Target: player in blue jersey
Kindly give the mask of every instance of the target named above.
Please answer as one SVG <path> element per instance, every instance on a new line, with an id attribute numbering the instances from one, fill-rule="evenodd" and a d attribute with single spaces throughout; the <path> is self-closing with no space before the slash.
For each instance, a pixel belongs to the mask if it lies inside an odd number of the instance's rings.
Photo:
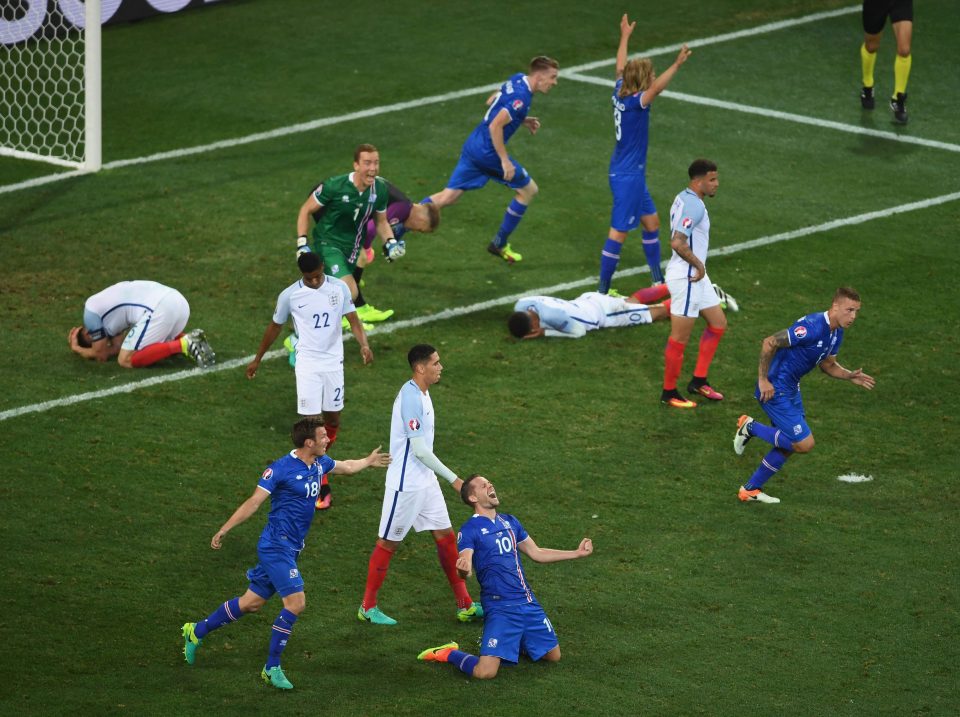
<path id="1" fill-rule="evenodd" d="M 665 280 L 660 265 L 659 221 L 655 206 L 646 184 L 645 174 L 649 133 L 650 108 L 654 100 L 668 85 L 680 67 L 690 55 L 690 50 L 683 44 L 673 64 L 658 77 L 649 58 L 628 60 L 628 40 L 636 25 L 624 13 L 620 23 L 620 40 L 616 61 L 616 82 L 612 99 L 615 136 L 615 147 L 609 164 L 609 182 L 613 200 L 609 233 L 601 254 L 599 292 L 608 293 L 628 232 L 642 225 L 642 244 L 654 282 L 661 283 Z"/>
<path id="2" fill-rule="evenodd" d="M 219 550 L 227 533 L 254 515 L 266 499 L 270 497 L 270 511 L 257 546 L 259 564 L 247 571 L 249 586 L 244 594 L 227 601 L 201 622 L 183 624 L 184 653 L 187 664 L 194 664 L 197 650 L 208 633 L 238 619 L 247 613 L 259 611 L 275 592 L 281 595 L 283 606 L 272 627 L 267 660 L 260 674 L 264 681 L 279 689 L 293 689 L 280 666 L 281 656 L 295 623 L 305 607 L 304 583 L 297 562 L 315 513 L 314 503 L 319 493 L 321 476 L 325 473 L 354 474 L 370 466 L 387 466 L 391 455 L 380 452 L 379 446 L 364 459 L 336 461 L 325 455 L 328 442 L 322 419 L 306 417 L 294 425 L 291 434 L 295 450 L 271 463 L 262 474 L 252 495 L 242 503 L 211 539 L 211 548 Z"/>
<path id="3" fill-rule="evenodd" d="M 488 251 L 511 264 L 521 260 L 522 256 L 510 248 L 509 239 L 538 191 L 538 187 L 525 168 L 507 152 L 506 144 L 520 126 L 525 126 L 534 135 L 542 125 L 537 117 L 527 117 L 534 92 L 547 93 L 557 82 L 559 65 L 555 59 L 539 55 L 531 60 L 528 74 L 518 73 L 509 78 L 487 101 L 489 108 L 483 118 L 464 143 L 459 160 L 445 188 L 424 200 L 444 207 L 455 203 L 465 191 L 481 188 L 491 179 L 515 190 L 516 194 L 508 207 L 495 237 L 488 246 Z"/>
<path id="4" fill-rule="evenodd" d="M 740 416 L 734 440 L 734 451 L 739 455 L 743 454 L 745 445 L 754 435 L 775 446 L 764 457 L 749 481 L 739 488 L 739 500 L 746 502 L 780 503 L 778 499 L 763 492 L 762 487 L 779 470 L 793 453 L 808 453 L 814 448 L 814 438 L 806 421 L 799 385 L 800 379 L 817 366 L 830 377 L 849 381 L 870 391 L 876 380 L 859 369 L 851 370 L 842 367 L 836 359 L 846 330 L 855 322 L 861 307 L 860 295 L 850 287 L 840 287 L 836 291 L 829 311 L 804 316 L 788 328 L 764 339 L 759 360 L 758 381 L 755 396 L 773 424 L 768 426 L 746 415 Z"/>
<path id="5" fill-rule="evenodd" d="M 481 475 L 473 475 L 461 485 L 461 496 L 464 502 L 475 510 L 475 514 L 461 526 L 458 536 L 459 556 L 456 567 L 465 579 L 475 568 L 481 589 L 481 603 L 486 616 L 479 657 L 459 650 L 456 642 L 425 650 L 418 655 L 419 660 L 446 662 L 456 665 L 463 673 L 478 679 L 490 679 L 496 676 L 501 662 L 517 663 L 522 650 L 534 661 L 558 662 L 561 656 L 558 639 L 551 623 L 529 586 L 519 552 L 541 564 L 590 556 L 593 551 L 592 540 L 584 538 L 575 551 L 540 548 L 515 516 L 496 512 L 500 502 L 493 485 Z"/>

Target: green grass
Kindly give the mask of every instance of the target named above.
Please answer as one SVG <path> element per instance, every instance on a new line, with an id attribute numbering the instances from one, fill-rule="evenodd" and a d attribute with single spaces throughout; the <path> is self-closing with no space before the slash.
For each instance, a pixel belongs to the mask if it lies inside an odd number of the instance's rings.
<path id="1" fill-rule="evenodd" d="M 1 421 L 0 445 L 8 478 L 0 484 L 3 667 L 12 684 L 0 694 L 0 712 L 14 714 L 462 714 L 480 709 L 521 714 L 956 714 L 958 653 L 957 392 L 960 203 L 954 202 L 714 258 L 709 273 L 741 301 L 710 374 L 728 399 L 687 414 L 658 406 L 666 324 L 592 334 L 580 341 L 515 342 L 505 332 L 506 305 L 371 337 L 376 363 L 362 368 L 355 343 L 346 344 L 347 407 L 334 457 L 358 457 L 389 438 L 389 416 L 410 344 L 426 341 L 438 346 L 446 371 L 432 393 L 439 418 L 436 453 L 458 473 L 484 472 L 541 545 L 571 549 L 586 534 L 597 546 L 590 560 L 527 568 L 531 582 L 560 636 L 564 659 L 557 667 L 522 662 L 490 683 L 470 683 L 451 668 L 415 662 L 421 648 L 453 639 L 473 650 L 481 628 L 459 623 L 429 537 L 411 536 L 394 560 L 380 602 L 401 626 L 380 631 L 355 620 L 384 490 L 379 470 L 334 481 L 334 509 L 318 517 L 301 562 L 309 600 L 283 661 L 296 690 L 284 696 L 257 684 L 276 603 L 208 637 L 192 669 L 181 662 L 178 628 L 243 590 L 265 513 L 232 532 L 219 553 L 207 548 L 211 536 L 252 489 L 264 465 L 286 451 L 295 414 L 293 374 L 282 359 L 266 362 L 252 383 L 237 368 Z M 109 171 L 0 196 L 0 264 L 3 268 L 0 411 L 180 371 L 176 362 L 137 372 L 77 360 L 64 344 L 87 296 L 122 278 L 150 278 L 179 287 L 223 361 L 253 353 L 281 289 L 291 281 L 295 214 L 312 182 L 348 169 L 353 145 L 369 140 L 381 147 L 382 173 L 417 198 L 441 188 L 482 108 L 481 94 L 211 153 Z M 566 67 L 614 55 L 620 6 L 565 3 L 507 4 L 355 3 L 331 17 L 306 0 L 233 0 L 207 9 L 105 30 L 105 161 L 126 159 L 503 80 L 535 53 L 550 52 Z M 535 138 L 517 135 L 510 147 L 542 188 L 513 241 L 526 259 L 509 269 L 484 252 L 509 196 L 497 187 L 469 194 L 446 212 L 438 234 L 410 239 L 407 257 L 392 266 L 379 261 L 366 273 L 368 299 L 404 320 L 591 276 L 609 220 L 610 115 L 606 89 L 564 79 L 534 107 L 544 126 Z M 661 99 L 654 110 L 648 180 L 662 220 L 693 156 L 708 155 L 720 164 L 721 191 L 710 203 L 713 247 L 721 247 L 959 191 L 956 153 Z M 858 14 L 697 49 L 670 89 L 959 145 L 956 7 L 950 0 L 933 0 L 918 7 L 908 127 L 895 129 L 884 106 L 863 118 L 858 103 Z M 865 297 L 838 360 L 878 378 L 872 394 L 814 373 L 804 381 L 805 406 L 818 443 L 811 455 L 795 457 L 771 484 L 780 506 L 739 506 L 734 494 L 762 455 L 754 441 L 740 459 L 730 449 L 738 414 L 759 411 L 752 397 L 760 341 L 804 313 L 824 309 L 838 284 L 853 284 Z M 639 50 L 845 6 L 850 2 L 679 1 L 642 19 L 633 47 Z M 51 173 L 51 167 L 1 159 L 0 186 Z M 890 85 L 893 50 L 885 36 L 877 68 L 878 88 Z M 623 268 L 645 263 L 635 236 L 624 250 Z M 871 483 L 847 486 L 835 478 L 848 471 L 874 475 Z M 467 516 L 450 495 L 455 525 Z M 646 279 L 615 282 L 627 291 Z"/>

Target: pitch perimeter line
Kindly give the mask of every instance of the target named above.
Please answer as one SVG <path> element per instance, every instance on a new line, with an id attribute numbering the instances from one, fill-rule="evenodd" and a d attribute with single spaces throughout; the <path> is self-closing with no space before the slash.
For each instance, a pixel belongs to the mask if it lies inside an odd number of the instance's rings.
<path id="1" fill-rule="evenodd" d="M 843 227 L 892 216 L 960 200 L 960 191 L 928 199 L 830 221 L 816 225 L 746 241 L 712 250 L 711 257 L 725 256 Z M 246 366 L 255 356 L 251 355 L 241 358 L 233 359 L 206 369 L 196 368 L 163 375 L 110 388 L 24 406 L 0 412 L 0 421 L 119 394 L 132 392 L 138 389 Z M 475 313 L 506 304 L 512 303 L 525 296 L 558 292 L 581 287 L 596 283 L 596 275 L 584 278 L 442 311 L 430 315 L 397 321 L 377 328 L 371 335 L 375 337 L 404 329 Z M 645 265 L 617 271 L 617 277 L 621 278 L 649 272 L 649 267 Z M 265 353 L 264 360 L 285 356 L 287 350 L 281 349 Z M 346 334 L 344 340 L 352 339 L 352 334 Z"/>
<path id="2" fill-rule="evenodd" d="M 878 130 L 769 109 L 666 90 L 661 96 L 684 102 L 764 117 L 850 133 L 874 137 L 882 139 L 960 153 L 960 145 Z M 577 81 L 613 88 L 614 83 L 605 79 L 568 71 L 565 78 Z"/>
<path id="3" fill-rule="evenodd" d="M 204 145 L 161 152 L 146 156 L 103 163 L 101 170 L 107 170 L 196 155 L 305 132 L 346 122 L 448 101 L 490 92 L 498 88 L 501 83 L 496 83 L 353 112 L 343 115 L 309 121 L 237 138 L 223 140 Z M 860 6 L 852 6 L 838 10 L 816 13 L 799 18 L 771 23 L 744 30 L 685 42 L 689 47 L 700 47 L 772 32 L 860 11 Z M 0 194 L 9 193 L 40 186 L 87 174 L 81 170 L 42 176 L 11 185 L 0 186 Z M 560 72 L 562 77 L 615 64 L 615 58 L 585 63 Z M 653 56 L 677 51 L 683 43 L 646 50 L 638 55 Z"/>

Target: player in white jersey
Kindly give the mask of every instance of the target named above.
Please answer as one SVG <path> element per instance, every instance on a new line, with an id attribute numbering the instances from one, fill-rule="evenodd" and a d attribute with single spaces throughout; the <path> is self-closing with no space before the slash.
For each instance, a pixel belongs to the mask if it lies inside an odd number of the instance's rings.
<path id="1" fill-rule="evenodd" d="M 533 339 L 543 337 L 561 337 L 578 338 L 595 329 L 642 325 L 666 319 L 669 313 L 670 300 L 653 306 L 642 303 L 636 294 L 629 297 L 609 295 L 597 292 L 586 292 L 571 301 L 548 296 L 532 296 L 522 298 L 516 302 L 513 313 L 508 320 L 508 329 L 518 339 Z"/>
<path id="2" fill-rule="evenodd" d="M 320 253 L 304 253 L 296 258 L 303 277 L 279 294 L 273 318 L 266 328 L 256 355 L 246 369 L 247 378 L 253 379 L 256 375 L 263 356 L 274 342 L 291 316 L 299 339 L 296 346 L 296 360 L 297 412 L 304 416 L 322 416 L 331 446 L 336 439 L 344 402 L 343 343 L 341 321 L 346 319 L 359 346 L 363 363 L 368 364 L 374 360 L 363 327 L 357 316 L 348 286 L 342 281 L 326 274 Z M 316 506 L 321 509 L 329 507 L 329 486 L 325 481 Z"/>
<path id="3" fill-rule="evenodd" d="M 186 335 L 182 333 L 189 318 L 190 310 L 188 302 L 179 291 L 154 281 L 136 280 L 117 283 L 88 298 L 84 305 L 83 325 L 71 328 L 67 338 L 70 348 L 82 357 L 104 362 L 115 355 L 119 365 L 126 368 L 136 368 L 148 366 L 173 355 L 184 354 L 202 366 L 213 365 L 216 356 L 207 342 L 203 330 L 197 329 Z"/>
<path id="4" fill-rule="evenodd" d="M 715 196 L 718 186 L 717 165 L 709 160 L 697 159 L 688 167 L 689 186 L 675 198 L 670 213 L 672 254 L 665 273 L 666 282 L 672 299 L 671 312 L 671 333 L 665 349 L 665 369 L 661 401 L 666 405 L 677 408 L 695 408 L 697 404 L 682 397 L 677 389 L 677 381 L 682 368 L 683 355 L 697 317 L 703 316 L 708 325 L 701 337 L 697 362 L 692 379 L 687 387 L 688 393 L 701 395 L 711 400 L 723 400 L 723 395 L 708 384 L 707 374 L 718 344 L 726 328 L 727 323 L 718 294 L 707 275 L 705 267 L 709 244 L 710 219 L 703 200 L 705 196 Z"/>
<path id="5" fill-rule="evenodd" d="M 456 568 L 458 553 L 456 539 L 441 489 L 437 480 L 438 474 L 451 484 L 454 490 L 459 491 L 463 482 L 435 456 L 433 449 L 435 421 L 432 401 L 428 389 L 439 381 L 442 369 L 438 354 L 432 346 L 420 343 L 409 350 L 407 358 L 413 372 L 412 379 L 403 385 L 394 402 L 391 426 L 391 451 L 395 451 L 395 459 L 388 470 L 377 542 L 369 561 L 364 597 L 358 612 L 358 619 L 380 625 L 395 625 L 396 621 L 383 613 L 377 605 L 378 592 L 385 579 L 391 558 L 411 528 L 417 531 L 430 530 L 437 545 L 438 557 L 457 600 L 457 619 L 466 622 L 481 618 L 483 614 L 481 606 L 474 602 Z"/>

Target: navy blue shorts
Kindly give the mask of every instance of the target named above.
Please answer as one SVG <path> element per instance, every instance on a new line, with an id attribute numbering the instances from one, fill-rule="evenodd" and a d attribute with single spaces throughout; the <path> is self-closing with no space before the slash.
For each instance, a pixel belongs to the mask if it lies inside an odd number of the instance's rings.
<path id="1" fill-rule="evenodd" d="M 275 593 L 279 593 L 283 597 L 304 591 L 304 582 L 297 565 L 296 560 L 298 553 L 294 551 L 275 551 L 259 550 L 258 555 L 260 562 L 254 567 L 248 570 L 246 574 L 249 581 L 249 589 L 262 598 L 268 599 Z"/>
<path id="2" fill-rule="evenodd" d="M 771 400 L 759 404 L 771 420 L 774 426 L 783 432 L 785 436 L 794 442 L 798 442 L 813 434 L 805 419 L 804 410 L 800 392 L 795 392 L 791 395 L 782 394 L 778 391 Z M 759 402 L 759 387 L 754 394 Z"/>
<path id="3" fill-rule="evenodd" d="M 613 199 L 610 226 L 616 231 L 627 232 L 639 227 L 640 218 L 647 215 L 656 214 L 656 207 L 646 186 L 644 174 L 622 175 L 609 176 L 609 183 Z"/>
<path id="4" fill-rule="evenodd" d="M 531 178 L 526 169 L 511 156 L 510 160 L 515 168 L 514 178 L 509 181 L 505 180 L 499 158 L 495 154 L 490 158 L 478 159 L 462 151 L 459 161 L 446 185 L 450 189 L 469 190 L 478 189 L 484 186 L 488 181 L 492 180 L 514 189 L 521 189 L 531 182 Z"/>
<path id="5" fill-rule="evenodd" d="M 526 653 L 532 660 L 537 661 L 559 644 L 552 625 L 542 608 L 537 604 L 521 604 L 523 605 L 484 608 L 484 627 L 480 652 L 480 656 L 494 656 L 511 663 L 517 663 L 521 651 Z"/>

